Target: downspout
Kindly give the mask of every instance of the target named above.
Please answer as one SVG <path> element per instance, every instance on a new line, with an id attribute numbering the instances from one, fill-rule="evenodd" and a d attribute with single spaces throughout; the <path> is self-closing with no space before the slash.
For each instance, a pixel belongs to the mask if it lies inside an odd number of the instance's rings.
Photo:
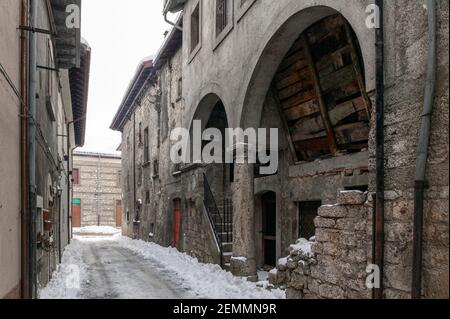
<path id="1" fill-rule="evenodd" d="M 171 25 L 175 28 L 182 32 L 183 32 L 183 28 L 176 23 L 172 22 L 173 21 L 168 20 L 167 16 L 168 12 L 164 12 L 164 21 L 170 25 Z"/>
<path id="2" fill-rule="evenodd" d="M 28 149 L 29 154 L 28 159 L 29 189 L 29 217 L 28 215 L 29 225 L 29 290 L 30 298 L 36 298 L 36 122 L 36 99 L 37 89 L 36 85 L 37 75 L 37 36 L 35 32 L 30 32 L 29 37 L 29 59 L 28 63 L 29 69 L 28 102 L 29 114 L 28 140 L 29 144 Z M 37 27 L 37 12 L 38 0 L 30 0 L 30 27 Z"/>
<path id="3" fill-rule="evenodd" d="M 379 268 L 379 288 L 373 289 L 373 299 L 383 299 L 384 256 L 384 206 L 385 176 L 384 159 L 385 155 L 384 144 L 384 27 L 383 0 L 376 0 L 376 5 L 379 10 L 379 19 L 380 25 L 376 32 L 376 194 L 374 220 L 374 253 L 374 262 Z"/>
<path id="4" fill-rule="evenodd" d="M 27 162 L 28 154 L 28 122 L 26 105 L 21 102 L 21 131 L 20 140 L 21 172 L 21 299 L 29 299 L 29 280 L 28 282 L 29 266 L 28 264 L 29 256 L 28 248 L 29 236 L 28 202 L 28 160 Z M 27 94 L 28 87 L 27 82 L 27 67 L 28 63 L 27 48 L 27 38 L 25 30 L 21 30 L 20 37 L 20 91 L 23 101 L 28 101 Z M 21 15 L 20 26 L 26 26 L 28 13 L 27 15 L 28 6 L 26 0 L 22 0 L 21 5 Z"/>
<path id="5" fill-rule="evenodd" d="M 427 4 L 429 36 L 426 81 L 423 111 L 421 117 L 421 123 L 418 143 L 415 178 L 414 207 L 413 251 L 412 293 L 411 294 L 412 299 L 420 299 L 422 296 L 422 255 L 424 200 L 426 167 L 428 155 L 428 150 L 430 138 L 431 122 L 431 117 L 433 109 L 435 93 L 436 73 L 436 66 L 437 62 L 436 51 L 436 0 L 427 0 Z"/>
<path id="6" fill-rule="evenodd" d="M 136 190 L 136 114 L 134 110 L 133 117 L 133 204 L 134 226 L 135 230 L 138 222 L 137 217 L 136 203 L 137 199 Z M 139 235 L 139 229 L 136 234 L 137 239 Z"/>
<path id="7" fill-rule="evenodd" d="M 66 131 L 67 138 L 66 136 L 67 142 L 66 140 L 67 152 L 67 228 L 68 244 L 70 244 L 71 240 L 71 201 L 72 197 L 71 186 L 70 164 L 71 166 L 70 160 L 71 156 L 70 155 L 71 152 L 70 147 L 70 124 L 66 124 Z"/>

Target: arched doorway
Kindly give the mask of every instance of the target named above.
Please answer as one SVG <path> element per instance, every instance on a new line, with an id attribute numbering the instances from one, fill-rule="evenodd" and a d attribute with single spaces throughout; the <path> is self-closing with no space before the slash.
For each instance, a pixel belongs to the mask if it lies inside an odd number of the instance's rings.
<path id="1" fill-rule="evenodd" d="M 228 117 L 222 100 L 216 94 L 209 94 L 202 99 L 194 116 L 190 131 L 193 139 L 197 138 L 195 131 L 199 129 L 194 127 L 201 121 L 201 129 L 202 141 L 201 145 L 202 155 L 201 168 L 203 175 L 203 201 L 214 235 L 216 241 L 219 247 L 221 264 L 225 267 L 230 263 L 233 242 L 232 225 L 233 220 L 232 215 L 231 184 L 233 180 L 233 164 L 226 163 L 226 152 L 225 137 L 226 131 L 229 127 Z M 191 141 L 193 161 L 196 162 L 195 149 L 195 140 Z M 216 136 L 202 136 L 207 130 L 210 132 L 215 131 Z M 205 154 L 209 155 L 215 160 L 206 163 Z M 220 144 L 217 144 L 217 134 L 219 134 Z M 217 147 L 210 147 L 213 143 Z M 215 153 L 220 150 L 220 154 Z"/>

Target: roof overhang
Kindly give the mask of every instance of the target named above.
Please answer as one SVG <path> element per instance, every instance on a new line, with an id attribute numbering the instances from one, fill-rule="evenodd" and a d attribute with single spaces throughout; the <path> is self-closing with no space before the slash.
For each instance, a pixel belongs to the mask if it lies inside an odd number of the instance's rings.
<path id="1" fill-rule="evenodd" d="M 75 135 L 75 145 L 78 147 L 83 147 L 85 140 L 86 122 L 89 84 L 91 53 L 91 49 L 87 43 L 82 43 L 80 50 L 80 67 L 71 68 L 69 71 L 70 86 L 72 107 L 74 131 Z"/>
<path id="2" fill-rule="evenodd" d="M 153 59 L 147 58 L 140 63 L 133 79 L 130 83 L 127 92 L 124 97 L 117 113 L 116 114 L 110 127 L 113 130 L 118 131 L 122 131 L 125 124 L 127 120 L 129 114 L 134 111 L 135 107 L 135 101 L 142 91 L 143 87 L 148 79 L 151 75 L 153 71 Z"/>
<path id="3" fill-rule="evenodd" d="M 164 5 L 164 12 L 162 13 L 167 14 L 168 12 L 175 13 L 180 11 L 183 9 L 184 5 L 187 1 L 188 0 L 165 0 Z"/>
<path id="4" fill-rule="evenodd" d="M 50 0 L 54 23 L 55 33 L 56 31 L 55 37 L 56 59 L 59 69 L 69 69 L 73 67 L 80 67 L 80 55 L 81 29 L 76 27 L 73 28 L 67 25 L 67 19 L 72 12 L 70 10 L 66 11 L 70 5 L 76 5 L 79 11 L 77 13 L 81 14 L 81 0 Z"/>

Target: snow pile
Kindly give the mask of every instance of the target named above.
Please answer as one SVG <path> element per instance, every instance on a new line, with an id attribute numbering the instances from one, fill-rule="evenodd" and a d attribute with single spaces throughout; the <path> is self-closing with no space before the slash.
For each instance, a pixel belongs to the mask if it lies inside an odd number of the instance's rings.
<path id="1" fill-rule="evenodd" d="M 114 235 L 120 233 L 121 231 L 120 229 L 108 226 L 86 226 L 88 227 L 77 228 L 73 228 L 73 233 L 76 235 Z"/>
<path id="2" fill-rule="evenodd" d="M 39 291 L 39 299 L 76 299 L 80 298 L 81 285 L 85 278 L 86 271 L 87 267 L 83 261 L 82 256 L 83 246 L 82 248 L 83 243 L 74 238 L 69 246 L 68 245 L 64 252 L 62 259 L 62 263 L 54 273 L 52 278 L 48 285 Z"/>
<path id="3" fill-rule="evenodd" d="M 298 255 L 304 258 L 309 258 L 313 257 L 312 248 L 313 241 L 309 241 L 303 238 L 296 240 L 296 244 L 292 245 L 289 247 L 289 251 L 291 254 Z"/>
<path id="4" fill-rule="evenodd" d="M 155 244 L 137 240 L 132 240 L 125 237 L 117 236 L 120 245 L 140 255 L 145 258 L 162 264 L 164 268 L 173 274 L 175 278 L 183 288 L 193 291 L 199 298 L 222 299 L 285 299 L 285 291 L 275 289 L 270 291 L 258 286 L 242 278 L 235 277 L 230 273 L 223 270 L 217 265 L 199 263 L 198 260 L 180 252 L 173 248 L 165 248 Z"/>

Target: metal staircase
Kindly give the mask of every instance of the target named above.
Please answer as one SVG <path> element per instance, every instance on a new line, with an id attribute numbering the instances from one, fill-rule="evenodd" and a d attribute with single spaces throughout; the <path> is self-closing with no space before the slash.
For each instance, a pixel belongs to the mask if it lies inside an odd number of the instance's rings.
<path id="1" fill-rule="evenodd" d="M 233 231 L 232 226 L 232 215 L 233 217 L 232 201 L 230 197 L 225 194 L 214 196 L 209 182 L 206 175 L 203 173 L 204 181 L 204 203 L 216 240 L 220 251 L 221 263 L 221 267 L 229 271 L 231 261 L 233 240 L 232 235 Z"/>

